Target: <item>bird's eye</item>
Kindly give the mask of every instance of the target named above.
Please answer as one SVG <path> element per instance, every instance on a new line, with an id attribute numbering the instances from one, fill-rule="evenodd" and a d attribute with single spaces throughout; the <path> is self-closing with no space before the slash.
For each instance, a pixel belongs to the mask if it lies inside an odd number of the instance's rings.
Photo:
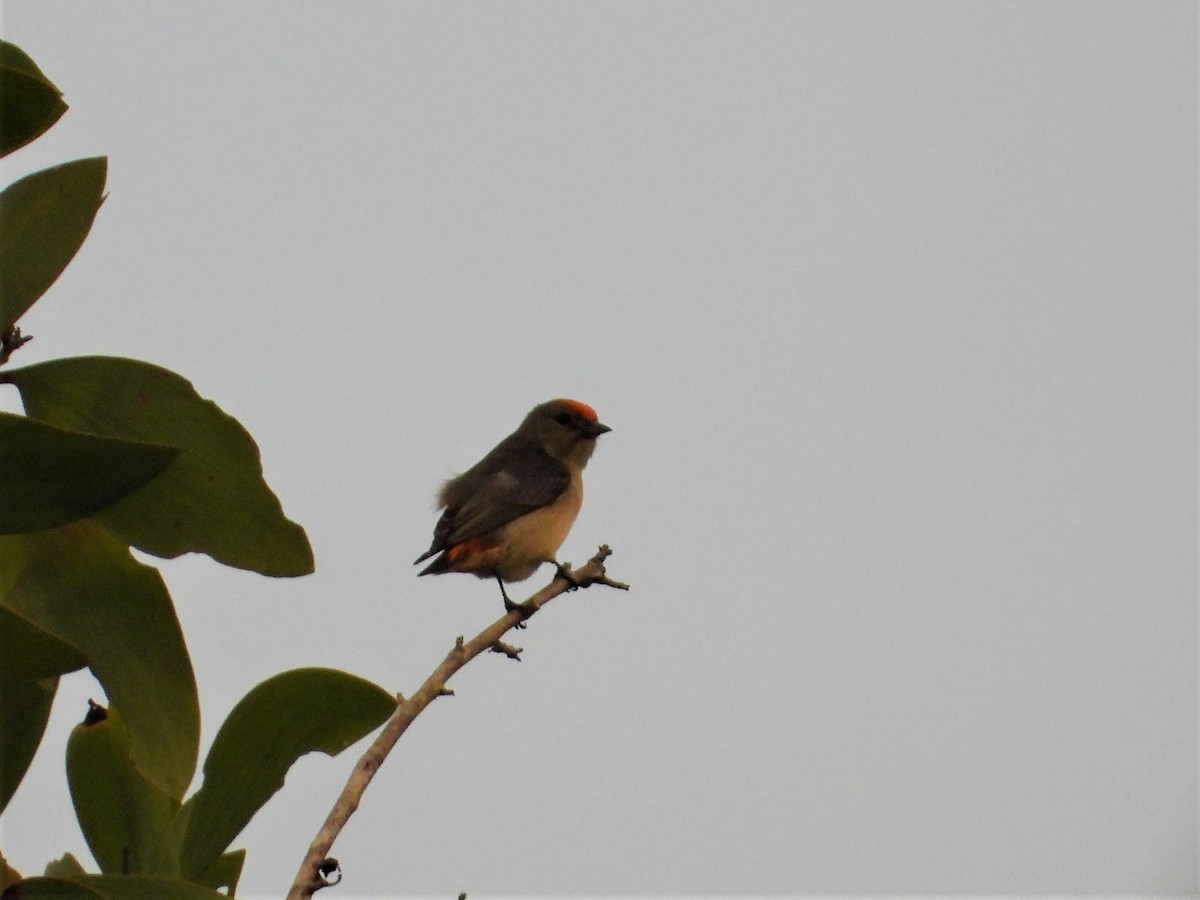
<path id="1" fill-rule="evenodd" d="M 555 421 L 562 425 L 567 425 L 571 423 L 571 418 L 569 414 L 565 412 L 561 412 L 555 415 Z"/>

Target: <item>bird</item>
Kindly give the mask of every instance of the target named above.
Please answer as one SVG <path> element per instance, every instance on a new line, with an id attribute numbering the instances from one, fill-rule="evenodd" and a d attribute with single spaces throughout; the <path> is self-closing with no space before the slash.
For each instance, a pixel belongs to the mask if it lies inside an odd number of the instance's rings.
<path id="1" fill-rule="evenodd" d="M 496 578 L 507 610 L 533 611 L 526 605 L 511 602 L 504 585 L 529 579 L 543 563 L 553 563 L 558 576 L 578 586 L 556 556 L 579 512 L 583 497 L 582 473 L 594 451 L 598 437 L 612 429 L 599 421 L 595 409 L 580 401 L 562 398 L 538 404 L 526 416 L 518 428 L 467 471 L 444 482 L 438 494 L 437 507 L 442 510 L 429 548 L 413 564 L 435 557 L 419 576 L 456 572 L 473 574 L 482 579 Z"/>

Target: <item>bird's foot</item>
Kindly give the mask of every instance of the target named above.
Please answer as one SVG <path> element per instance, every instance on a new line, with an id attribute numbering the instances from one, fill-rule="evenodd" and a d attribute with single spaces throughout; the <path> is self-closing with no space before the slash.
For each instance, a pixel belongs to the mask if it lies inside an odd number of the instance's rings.
<path id="1" fill-rule="evenodd" d="M 511 601 L 505 593 L 504 598 L 504 605 L 507 612 L 519 612 L 522 616 L 522 620 L 516 623 L 515 627 L 519 629 L 524 629 L 526 625 L 523 619 L 527 618 L 535 612 L 537 608 L 529 600 L 519 603 Z"/>
<path id="2" fill-rule="evenodd" d="M 577 590 L 581 586 L 581 582 L 575 578 L 571 571 L 569 563 L 565 564 L 554 561 L 556 569 L 556 577 L 562 579 L 567 582 L 569 591 Z"/>
<path id="3" fill-rule="evenodd" d="M 504 583 L 501 577 L 497 574 L 496 579 L 500 588 L 506 612 L 520 611 L 522 614 L 522 620 L 517 622 L 515 627 L 523 630 L 526 626 L 523 620 L 533 613 L 537 609 L 528 600 L 522 603 L 514 603 L 508 596 L 504 587 Z"/>

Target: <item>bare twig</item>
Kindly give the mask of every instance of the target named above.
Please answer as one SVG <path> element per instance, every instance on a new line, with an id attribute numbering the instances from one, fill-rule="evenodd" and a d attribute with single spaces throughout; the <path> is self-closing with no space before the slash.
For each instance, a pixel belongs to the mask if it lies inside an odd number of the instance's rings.
<path id="1" fill-rule="evenodd" d="M 397 708 L 375 740 L 360 758 L 322 827 L 310 846 L 287 896 L 289 900 L 306 900 L 316 891 L 333 883 L 322 876 L 322 868 L 330 859 L 328 855 L 334 842 L 350 817 L 357 809 L 363 794 L 374 775 L 394 746 L 419 714 L 437 697 L 454 694 L 445 684 L 461 668 L 481 653 L 491 649 L 518 660 L 521 649 L 504 643 L 501 639 L 505 633 L 524 622 L 554 598 L 573 588 L 565 578 L 557 578 L 518 608 L 511 610 L 467 643 L 461 635 L 445 658 L 410 698 L 399 695 Z M 588 563 L 570 574 L 579 587 L 601 584 L 628 591 L 628 585 L 608 579 L 603 564 L 612 551 L 604 544 Z"/>
<path id="2" fill-rule="evenodd" d="M 489 649 L 494 652 L 501 653 L 514 660 L 519 661 L 523 649 L 497 640 Z"/>

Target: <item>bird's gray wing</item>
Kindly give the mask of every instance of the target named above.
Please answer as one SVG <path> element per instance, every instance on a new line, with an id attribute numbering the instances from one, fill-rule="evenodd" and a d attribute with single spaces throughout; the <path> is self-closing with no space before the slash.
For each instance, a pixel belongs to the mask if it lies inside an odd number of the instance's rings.
<path id="1" fill-rule="evenodd" d="M 466 540 L 491 533 L 516 519 L 556 500 L 568 488 L 571 474 L 565 465 L 546 453 L 527 453 L 503 454 L 484 469 L 469 471 L 448 485 L 443 495 L 448 504 L 435 529 L 435 544 L 443 549 Z"/>

